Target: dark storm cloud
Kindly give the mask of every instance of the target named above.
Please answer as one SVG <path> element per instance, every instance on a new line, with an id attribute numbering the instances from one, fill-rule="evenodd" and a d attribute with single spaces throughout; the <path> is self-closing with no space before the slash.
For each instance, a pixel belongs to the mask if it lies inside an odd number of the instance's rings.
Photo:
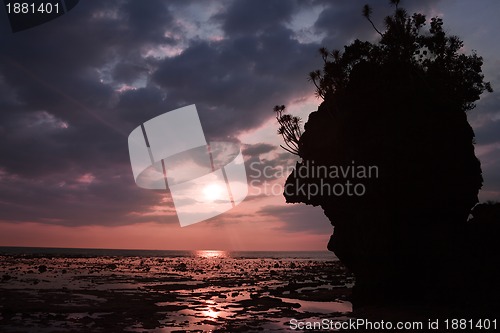
<path id="1" fill-rule="evenodd" d="M 493 120 L 489 122 L 475 131 L 476 136 L 476 140 L 479 144 L 483 144 L 500 143 L 500 119 L 498 120 Z"/>
<path id="2" fill-rule="evenodd" d="M 131 63 L 119 63 L 114 67 L 112 75 L 113 75 L 113 80 L 115 81 L 127 83 L 132 83 L 138 79 L 143 75 L 147 74 L 148 69 L 139 65 Z"/>
<path id="3" fill-rule="evenodd" d="M 152 86 L 147 86 L 147 87 L 126 91 L 121 94 L 120 99 L 115 109 L 119 111 L 122 118 L 138 125 L 152 118 L 169 110 L 165 102 L 165 93 L 159 88 Z"/>
<path id="4" fill-rule="evenodd" d="M 294 204 L 283 206 L 273 205 L 265 206 L 256 213 L 264 217 L 270 217 L 277 218 L 283 221 L 283 225 L 278 228 L 288 232 L 306 232 L 314 234 L 331 234 L 333 229 L 328 218 L 324 215 L 323 210 L 319 207 L 315 207 L 307 205 Z"/>
<path id="5" fill-rule="evenodd" d="M 243 0 L 239 1 L 233 1 L 226 11 L 218 14 L 213 17 L 222 21 L 222 29 L 229 35 L 253 35 L 257 33 L 274 29 L 281 24 L 290 20 L 292 14 L 298 9 L 297 2 L 293 0 L 288 1 L 276 0 L 259 1 L 249 0 Z"/>
<path id="6" fill-rule="evenodd" d="M 152 220 L 145 213 L 152 213 L 151 206 L 156 205 L 168 212 L 173 212 L 173 205 L 165 192 L 137 189 L 134 184 L 124 179 L 130 166 L 115 164 L 111 167 L 105 165 L 101 168 L 95 165 L 91 173 L 77 173 L 70 167 L 62 174 L 47 174 L 43 177 L 31 178 L 10 175 L 4 172 L 0 172 L 0 181 L 2 188 L 0 192 L 0 219 L 10 221 L 28 221 L 67 225 L 118 225 Z M 159 222 L 178 222 L 174 214 L 167 214 L 162 218 L 154 218 Z"/>
<path id="7" fill-rule="evenodd" d="M 499 201 L 500 187 L 500 173 L 498 172 L 500 169 L 500 140 L 498 140 L 496 144 L 492 147 L 491 151 L 485 153 L 479 157 L 483 174 L 483 185 L 482 190 L 479 194 L 481 201 L 493 200 L 494 201 Z"/>
<path id="8" fill-rule="evenodd" d="M 247 144 L 243 146 L 242 152 L 244 155 L 255 156 L 259 156 L 259 155 L 268 153 L 277 149 L 277 146 L 266 143 L 259 143 L 257 144 L 249 145 Z"/>
<path id="9" fill-rule="evenodd" d="M 312 94 L 312 87 L 307 83 L 306 74 L 310 69 L 318 66 L 318 60 L 315 56 L 318 45 L 303 45 L 294 40 L 292 31 L 280 25 L 257 36 L 245 35 L 216 42 L 196 41 L 178 57 L 164 59 L 152 78 L 167 91 L 167 95 L 175 96 L 181 101 L 190 101 L 197 105 L 201 120 L 208 136 L 214 138 L 234 135 L 244 130 L 258 126 L 272 115 L 272 107 L 277 104 L 285 103 L 298 94 L 303 95 Z"/>
<path id="10" fill-rule="evenodd" d="M 94 164 L 105 163 L 117 153 L 122 157 L 126 157 L 126 146 L 122 145 L 127 130 L 120 129 L 121 121 L 108 108 L 115 94 L 112 86 L 101 82 L 100 70 L 119 56 L 133 57 L 143 44 L 157 42 L 160 38 L 151 39 L 145 38 L 141 42 L 129 32 L 133 30 L 133 24 L 140 25 L 137 21 L 130 18 L 120 11 L 116 2 L 85 2 L 60 19 L 18 34 L 2 34 L 2 44 L 7 46 L 2 50 L 0 70 L 6 83 L 11 87 L 17 103 L 4 108 L 1 113 L 2 133 L 8 143 L 0 146 L 0 154 L 6 158 L 1 165 L 7 172 L 25 176 L 39 176 L 45 173 L 55 173 L 73 166 L 75 171 L 91 169 Z M 69 124 L 67 130 L 47 131 L 43 125 L 27 128 L 18 126 L 26 119 L 31 119 L 31 113 L 46 112 Z M 149 20 L 156 23 L 160 30 L 164 17 L 152 16 Z M 151 6 L 159 13 L 153 1 L 146 6 Z M 129 21 L 134 21 L 130 26 L 123 24 Z"/>
<path id="11" fill-rule="evenodd" d="M 498 90 L 500 87 L 495 87 L 494 83 L 494 89 L 497 89 L 492 93 L 484 93 L 480 101 L 477 103 L 476 108 L 471 111 L 468 115 L 469 118 L 473 124 L 479 123 L 474 128 L 477 144 L 484 145 L 500 142 L 500 93 Z M 500 82 L 497 78 L 496 82 Z"/>
<path id="12" fill-rule="evenodd" d="M 495 91 L 492 93 L 484 93 L 478 102 L 476 108 L 468 113 L 468 117 L 470 120 L 474 129 L 476 145 L 476 154 L 481 154 L 478 156 L 481 163 L 481 167 L 483 175 L 483 183 L 482 192 L 479 193 L 482 200 L 491 200 L 500 201 L 500 175 L 498 171 L 500 170 L 500 93 L 497 87 L 500 81 L 498 75 L 491 75 L 494 73 L 489 73 L 489 77 L 493 79 L 492 84 Z"/>
<path id="13" fill-rule="evenodd" d="M 133 39 L 131 41 L 139 42 L 146 39 L 151 43 L 159 43 L 170 42 L 171 40 L 164 36 L 165 28 L 170 26 L 170 24 L 174 18 L 174 15 L 168 9 L 164 0 L 148 0 L 147 2 L 139 1 L 127 1 L 124 5 L 120 7 L 119 13 L 123 15 L 125 22 L 126 29 L 129 34 L 125 37 Z"/>
<path id="14" fill-rule="evenodd" d="M 119 97 L 115 89 L 113 80 L 133 81 L 133 70 L 140 73 L 148 64 L 140 53 L 154 45 L 171 45 L 173 41 L 163 35 L 173 20 L 163 1 L 149 1 L 136 9 L 138 2 L 109 1 L 101 2 L 83 2 L 70 13 L 50 23 L 16 34 L 9 33 L 5 23 L 1 25 L 0 77 L 2 86 L 8 87 L 7 93 L 0 96 L 1 111 L 0 116 L 0 171 L 0 219 L 7 221 L 31 221 L 69 225 L 101 224 L 105 225 L 157 220 L 178 221 L 172 213 L 153 218 L 141 214 L 150 212 L 152 206 L 160 200 L 158 193 L 139 189 L 135 185 L 130 171 L 126 137 L 135 124 L 127 124 L 112 107 Z M 88 184 L 78 181 L 84 175 L 96 179 Z M 145 104 L 140 102 L 130 107 L 137 106 L 136 112 L 140 112 Z M 172 208 L 172 204 L 163 204 L 167 210 Z M 112 72 L 115 63 L 122 65 Z M 151 100 L 150 93 L 143 101 Z"/>
<path id="15" fill-rule="evenodd" d="M 384 21 L 385 17 L 392 14 L 394 8 L 388 5 L 389 1 L 369 0 L 356 0 L 354 1 L 318 1 L 327 7 L 322 11 L 314 25 L 316 33 L 325 33 L 326 35 L 322 42 L 324 46 L 331 50 L 336 49 L 342 50 L 346 42 L 356 39 L 365 40 L 372 40 L 379 37 L 368 21 L 362 15 L 362 9 L 365 4 L 369 4 L 373 11 L 371 18 L 377 28 L 381 31 L 385 31 Z M 410 14 L 416 12 L 420 12 L 424 14 L 430 14 L 432 7 L 441 0 L 407 0 L 400 3 Z"/>

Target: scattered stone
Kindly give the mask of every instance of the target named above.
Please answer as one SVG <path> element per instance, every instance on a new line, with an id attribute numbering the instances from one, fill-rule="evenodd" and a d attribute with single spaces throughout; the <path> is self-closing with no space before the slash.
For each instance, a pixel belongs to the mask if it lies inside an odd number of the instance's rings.
<path id="1" fill-rule="evenodd" d="M 177 272 L 178 271 L 184 272 L 187 271 L 187 265 L 184 263 L 180 263 L 176 268 Z"/>

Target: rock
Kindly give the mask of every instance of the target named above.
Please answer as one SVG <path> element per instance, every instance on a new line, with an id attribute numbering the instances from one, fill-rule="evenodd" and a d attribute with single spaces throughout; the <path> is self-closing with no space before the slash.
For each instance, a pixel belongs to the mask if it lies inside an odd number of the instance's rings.
<path id="1" fill-rule="evenodd" d="M 176 266 L 176 270 L 178 271 L 182 271 L 183 272 L 187 271 L 187 265 L 184 263 L 180 263 L 180 264 Z"/>
<path id="2" fill-rule="evenodd" d="M 118 266 L 117 265 L 113 263 L 114 264 L 110 264 L 106 265 L 106 269 L 113 270 L 117 269 Z"/>
<path id="3" fill-rule="evenodd" d="M 335 229 L 327 246 L 356 276 L 355 295 L 360 302 L 378 299 L 427 297 L 432 286 L 439 285 L 447 286 L 450 272 L 458 273 L 456 258 L 466 255 L 463 245 L 469 213 L 478 200 L 478 192 L 482 185 L 481 166 L 474 153 L 474 133 L 467 120 L 467 115 L 455 101 L 442 94 L 443 88 L 439 80 L 423 75 L 412 75 L 417 70 L 408 64 L 392 62 L 385 64 L 361 62 L 350 70 L 349 85 L 326 98 L 316 111 L 311 113 L 299 142 L 301 162 L 297 162 L 295 169 L 286 180 L 284 197 L 288 203 L 302 203 L 321 207 Z"/>

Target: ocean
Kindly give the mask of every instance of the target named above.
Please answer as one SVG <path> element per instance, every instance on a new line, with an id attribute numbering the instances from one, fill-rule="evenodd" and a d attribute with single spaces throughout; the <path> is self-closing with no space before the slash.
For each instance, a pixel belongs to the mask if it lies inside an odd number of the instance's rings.
<path id="1" fill-rule="evenodd" d="M 186 258 L 206 257 L 207 253 L 213 256 L 224 258 L 243 259 L 292 259 L 315 260 L 338 260 L 336 256 L 331 252 L 327 251 L 235 251 L 213 250 L 152 250 L 130 249 L 105 249 L 83 248 L 61 248 L 39 247 L 4 247 L 0 246 L 0 255 L 13 256 L 43 256 L 66 257 L 96 257 L 105 256 L 128 257 L 147 257 Z"/>

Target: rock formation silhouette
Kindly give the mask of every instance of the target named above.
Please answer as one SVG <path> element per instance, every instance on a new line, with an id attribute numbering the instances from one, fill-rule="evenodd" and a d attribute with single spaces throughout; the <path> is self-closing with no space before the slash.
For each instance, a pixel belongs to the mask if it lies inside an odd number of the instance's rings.
<path id="1" fill-rule="evenodd" d="M 431 18 L 429 30 L 425 29 L 426 19 L 422 14 L 409 15 L 404 9 L 398 7 L 399 1 L 391 1 L 395 6 L 394 14 L 385 19 L 386 30 L 381 32 L 374 26 L 381 37 L 376 44 L 357 40 L 340 51 L 319 50 L 324 61 L 323 71 L 311 72 L 310 78 L 323 101 L 317 111 L 311 113 L 298 142 L 297 154 L 302 158 L 286 182 L 284 195 L 288 203 L 303 203 L 321 207 L 335 229 L 328 246 L 355 275 L 354 303 L 391 302 L 407 299 L 424 301 L 452 296 L 472 279 L 464 272 L 462 259 L 471 259 L 472 249 L 480 240 L 482 232 L 472 237 L 469 215 L 478 201 L 478 192 L 483 182 L 480 164 L 474 153 L 474 132 L 468 122 L 466 112 L 474 108 L 474 103 L 484 91 L 492 91 L 481 72 L 482 58 L 474 53 L 467 55 L 460 52 L 463 44 L 459 38 L 445 34 L 442 18 Z M 350 173 L 342 176 L 317 172 L 334 168 L 364 167 L 375 166 L 378 172 L 369 178 Z M 332 193 L 331 188 L 344 186 L 348 184 L 362 184 L 363 195 Z M 362 12 L 371 23 L 371 9 L 366 5 Z M 485 209 L 478 207 L 473 212 L 489 216 Z M 283 111 L 283 107 L 276 107 L 275 111 Z"/>

